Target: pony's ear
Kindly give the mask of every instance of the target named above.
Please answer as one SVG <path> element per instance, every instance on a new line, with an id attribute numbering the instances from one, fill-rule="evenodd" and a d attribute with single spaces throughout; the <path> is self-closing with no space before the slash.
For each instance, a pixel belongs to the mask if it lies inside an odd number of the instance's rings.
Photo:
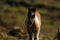
<path id="1" fill-rule="evenodd" d="M 34 8 L 31 9 L 34 13 L 36 10 L 35 6 Z"/>
<path id="2" fill-rule="evenodd" d="M 28 11 L 32 11 L 35 12 L 36 10 L 36 8 L 34 7 L 30 7 L 29 6 Z"/>

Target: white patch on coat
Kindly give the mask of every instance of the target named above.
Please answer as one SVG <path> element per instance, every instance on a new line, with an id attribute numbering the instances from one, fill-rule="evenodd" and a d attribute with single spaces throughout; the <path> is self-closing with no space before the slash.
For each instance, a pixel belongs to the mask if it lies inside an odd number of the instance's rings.
<path id="1" fill-rule="evenodd" d="M 35 22 L 39 25 L 41 26 L 41 20 L 37 18 L 39 17 L 35 16 L 35 20 L 37 20 Z"/>
<path id="2" fill-rule="evenodd" d="M 37 23 L 39 23 L 38 17 L 36 16 L 35 18 Z"/>

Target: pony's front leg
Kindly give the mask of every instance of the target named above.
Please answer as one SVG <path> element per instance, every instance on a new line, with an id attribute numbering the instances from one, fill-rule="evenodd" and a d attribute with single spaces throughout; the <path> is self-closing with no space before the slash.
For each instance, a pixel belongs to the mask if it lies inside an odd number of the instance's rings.
<path id="1" fill-rule="evenodd" d="M 39 37 L 40 29 L 38 29 L 34 31 L 34 40 L 39 40 Z"/>
<path id="2" fill-rule="evenodd" d="M 32 40 L 32 35 L 31 30 L 28 30 L 28 32 L 29 40 Z"/>

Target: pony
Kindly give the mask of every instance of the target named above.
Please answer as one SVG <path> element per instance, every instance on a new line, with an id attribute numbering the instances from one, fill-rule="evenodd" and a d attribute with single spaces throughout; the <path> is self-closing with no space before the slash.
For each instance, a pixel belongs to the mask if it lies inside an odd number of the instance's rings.
<path id="1" fill-rule="evenodd" d="M 41 25 L 41 18 L 40 14 L 36 9 L 35 7 L 29 7 L 28 9 L 28 13 L 26 18 L 25 23 L 29 37 L 29 40 L 39 40 L 39 37 Z"/>

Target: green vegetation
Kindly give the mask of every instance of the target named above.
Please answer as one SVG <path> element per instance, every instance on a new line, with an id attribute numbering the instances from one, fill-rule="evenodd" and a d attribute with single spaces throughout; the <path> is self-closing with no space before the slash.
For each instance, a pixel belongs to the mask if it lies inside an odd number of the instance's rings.
<path id="1" fill-rule="evenodd" d="M 25 21 L 26 16 L 28 11 L 27 9 L 28 8 L 20 5 L 20 6 L 16 7 L 15 6 L 10 6 L 6 3 L 4 1 L 0 2 L 1 5 L 0 5 L 0 40 L 18 40 L 20 38 L 21 40 L 27 40 L 28 37 L 28 35 L 27 35 L 26 26 L 25 26 L 24 20 Z M 41 40 L 53 40 L 54 37 L 56 36 L 57 28 L 60 27 L 60 19 L 57 16 L 60 16 L 59 12 L 60 13 L 60 10 L 54 10 L 54 11 L 51 11 L 45 8 L 42 8 L 40 9 L 40 8 L 37 8 L 37 11 L 39 11 L 41 15 L 41 19 L 42 19 L 42 25 L 41 25 L 41 33 L 40 33 L 40 38 Z M 44 0 L 39 0 L 39 2 L 38 3 L 36 1 L 34 1 L 33 5 L 36 5 L 36 4 L 45 4 L 45 5 L 48 5 L 50 7 L 50 6 L 54 6 L 58 8 L 60 7 L 60 5 L 59 5 L 60 3 L 56 3 L 54 0 L 46 0 L 45 2 Z M 13 29 L 15 26 L 19 26 L 20 27 L 20 31 L 18 35 L 15 36 L 8 35 L 8 32 Z M 29 2 L 32 5 L 32 2 L 31 1 L 25 0 L 25 2 L 27 2 L 28 3 Z M 17 2 L 21 1 L 21 0 L 17 0 Z M 4 2 L 4 3 L 3 3 Z M 1 3 L 2 3 L 2 4 Z"/>

